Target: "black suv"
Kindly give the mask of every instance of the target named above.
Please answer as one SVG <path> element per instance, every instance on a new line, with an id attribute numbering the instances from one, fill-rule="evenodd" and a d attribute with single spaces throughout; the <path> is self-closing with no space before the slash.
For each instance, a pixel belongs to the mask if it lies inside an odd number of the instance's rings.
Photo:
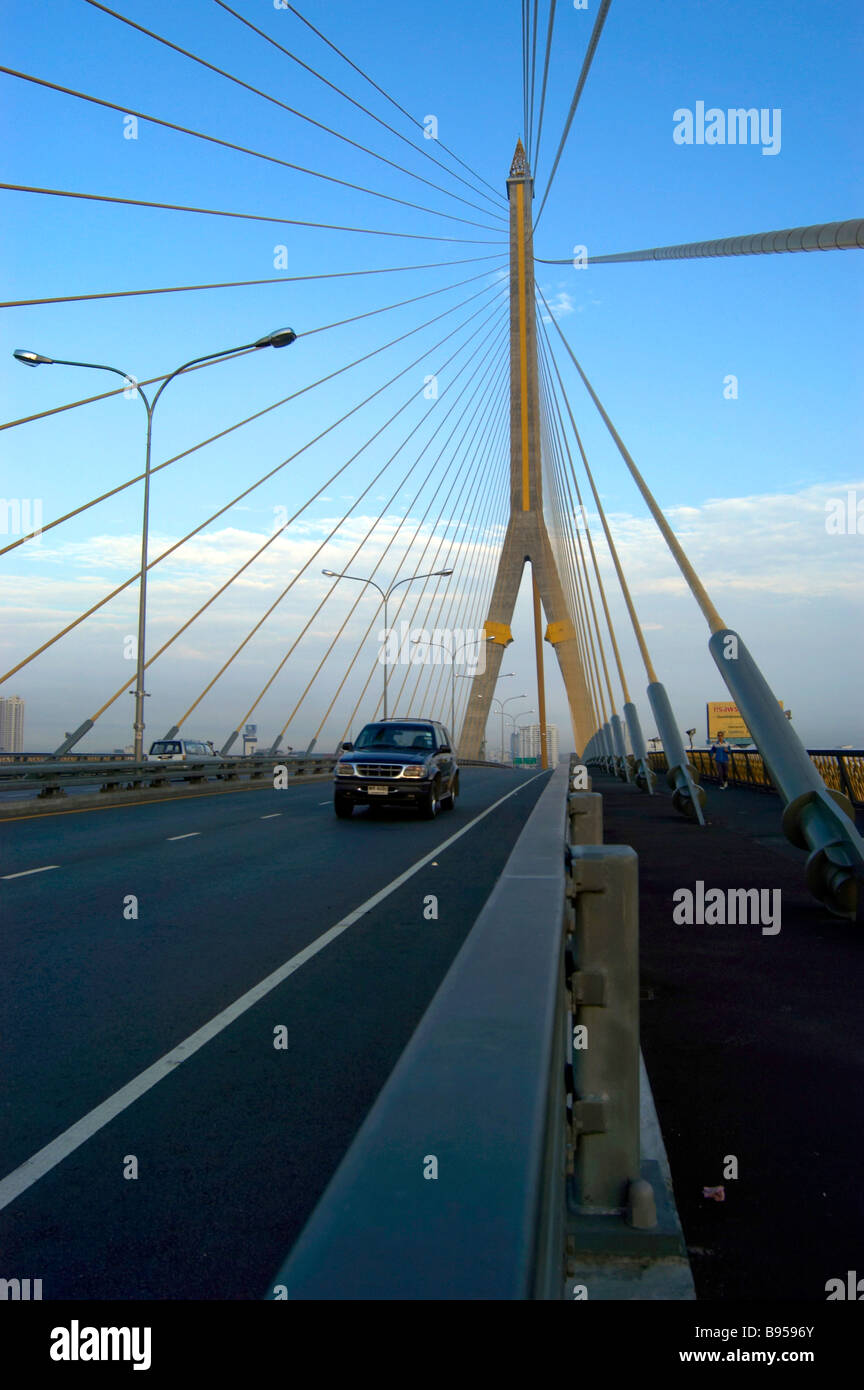
<path id="1" fill-rule="evenodd" d="M 443 805 L 453 809 L 459 790 L 459 772 L 449 735 L 443 726 L 430 720 L 412 719 L 389 719 L 365 725 L 354 743 L 344 743 L 335 771 L 334 808 L 338 818 L 351 817 L 355 805 L 414 806 L 426 820 L 434 818 Z"/>

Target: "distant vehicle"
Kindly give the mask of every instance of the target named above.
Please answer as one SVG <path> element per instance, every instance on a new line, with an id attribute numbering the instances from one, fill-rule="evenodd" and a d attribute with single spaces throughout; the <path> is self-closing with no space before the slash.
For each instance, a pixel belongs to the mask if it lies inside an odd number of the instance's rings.
<path id="1" fill-rule="evenodd" d="M 152 743 L 146 760 L 165 762 L 170 761 L 222 761 L 211 745 L 200 740 L 172 739 L 170 740 L 158 740 Z"/>
<path id="2" fill-rule="evenodd" d="M 334 810 L 338 818 L 350 818 L 356 805 L 387 805 L 416 807 L 423 818 L 433 819 L 442 807 L 453 808 L 459 792 L 459 771 L 449 734 L 443 726 L 433 721 L 418 719 L 392 719 L 365 725 L 354 743 L 344 743 L 334 774 Z"/>

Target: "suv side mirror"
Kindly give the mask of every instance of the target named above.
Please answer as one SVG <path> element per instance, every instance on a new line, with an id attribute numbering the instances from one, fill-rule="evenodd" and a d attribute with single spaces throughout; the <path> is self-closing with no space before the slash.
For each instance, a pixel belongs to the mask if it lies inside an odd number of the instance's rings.
<path id="1" fill-rule="evenodd" d="M 342 751 L 347 751 L 345 752 L 353 751 L 354 747 L 353 742 L 343 742 L 341 746 Z"/>
<path id="2" fill-rule="evenodd" d="M 451 753 L 452 751 L 451 747 L 445 743 L 440 746 L 438 750 L 441 754 Z"/>

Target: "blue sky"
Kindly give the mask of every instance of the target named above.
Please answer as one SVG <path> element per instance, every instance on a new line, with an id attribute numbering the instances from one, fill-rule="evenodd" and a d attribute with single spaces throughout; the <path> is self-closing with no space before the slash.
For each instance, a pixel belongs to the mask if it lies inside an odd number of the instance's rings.
<path id="1" fill-rule="evenodd" d="M 596 267 L 538 266 L 537 276 L 604 404 L 682 536 L 728 623 L 741 629 L 809 744 L 864 743 L 859 649 L 862 536 L 827 537 L 824 500 L 864 486 L 861 450 L 860 256 L 838 253 Z M 2 75 L 6 182 L 476 241 L 470 245 L 308 229 L 4 192 L 4 300 L 273 276 L 275 246 L 287 246 L 288 275 L 418 264 L 504 253 L 501 223 L 398 172 L 164 48 L 80 0 L 58 7 L 19 6 L 5 16 L 5 65 L 483 225 L 477 228 L 399 206 L 141 122 L 136 140 L 123 139 L 123 116 Z M 568 257 L 577 243 L 596 254 L 849 218 L 860 210 L 860 162 L 851 110 L 863 21 L 855 3 L 614 3 L 535 241 L 538 257 Z M 420 303 L 202 372 L 170 386 L 155 418 L 154 462 L 170 456 L 449 308 L 449 318 L 157 476 L 151 518 L 156 541 L 173 541 L 424 351 L 430 355 L 388 393 L 210 527 L 199 545 L 153 581 L 151 651 L 271 529 L 275 509 L 300 505 L 448 354 L 435 341 L 501 290 L 493 274 Z M 29 372 L 10 359 L 13 347 L 117 365 L 142 379 L 286 323 L 303 332 L 480 274 L 488 262 L 403 274 L 3 310 L 0 389 L 6 421 L 109 388 L 109 377 L 58 367 Z M 419 119 L 435 114 L 441 139 L 502 192 L 516 138 L 523 133 L 519 4 L 360 5 L 335 0 L 299 8 Z M 134 570 L 141 491 L 133 488 L 4 559 L 4 669 Z M 705 649 L 705 628 L 645 518 L 643 503 L 569 370 L 568 389 L 634 578 L 637 606 L 682 725 L 704 726 L 704 701 L 726 697 Z M 208 0 L 116 0 L 120 12 L 493 213 L 492 206 L 380 128 Z M 331 522 L 366 485 L 412 423 L 425 443 L 435 418 L 420 400 L 313 505 L 273 560 L 206 616 L 151 675 L 148 730 L 174 721 Z M 3 496 L 42 498 L 46 521 L 141 470 L 144 410 L 120 397 L 1 433 Z M 50 747 L 129 676 L 120 646 L 134 626 L 134 589 L 6 684 L 28 700 L 28 744 Z M 316 566 L 201 710 L 194 734 L 223 740 L 326 589 Z M 672 112 L 697 103 L 782 110 L 782 150 L 773 158 L 750 146 L 676 146 Z M 235 0 L 244 15 L 426 149 L 423 137 L 289 13 L 264 0 Z M 537 179 L 544 189 L 596 8 L 559 3 Z M 263 730 L 280 725 L 356 595 L 333 599 L 336 621 L 318 624 L 258 713 Z M 528 612 L 520 600 L 507 685 L 532 690 Z M 297 746 L 312 732 L 340 682 L 334 656 L 296 730 Z M 125 696 L 81 746 L 100 748 L 128 742 Z M 337 738 L 369 671 L 339 697 L 322 739 Z M 435 483 L 416 497 L 410 484 L 389 509 L 394 520 L 420 518 Z M 322 561 L 338 569 L 354 532 L 347 526 Z M 550 717 L 565 725 L 562 688 L 550 674 Z M 442 376 L 442 389 L 471 358 L 470 347 Z M 723 399 L 724 377 L 738 376 L 738 400 Z M 634 690 L 645 688 L 635 656 L 627 663 Z M 389 472 L 369 500 L 390 495 Z"/>

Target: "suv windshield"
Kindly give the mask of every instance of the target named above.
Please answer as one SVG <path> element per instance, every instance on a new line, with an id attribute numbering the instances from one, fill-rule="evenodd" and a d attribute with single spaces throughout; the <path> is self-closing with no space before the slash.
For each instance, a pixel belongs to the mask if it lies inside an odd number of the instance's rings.
<path id="1" fill-rule="evenodd" d="M 407 751 L 435 751 L 435 742 L 432 730 L 427 727 L 409 724 L 371 724 L 364 727 L 356 739 L 355 748 L 359 750 L 385 748 Z"/>
<path id="2" fill-rule="evenodd" d="M 150 750 L 150 755 L 156 755 L 179 754 L 182 752 L 181 743 L 172 741 L 159 741 L 152 744 Z"/>

